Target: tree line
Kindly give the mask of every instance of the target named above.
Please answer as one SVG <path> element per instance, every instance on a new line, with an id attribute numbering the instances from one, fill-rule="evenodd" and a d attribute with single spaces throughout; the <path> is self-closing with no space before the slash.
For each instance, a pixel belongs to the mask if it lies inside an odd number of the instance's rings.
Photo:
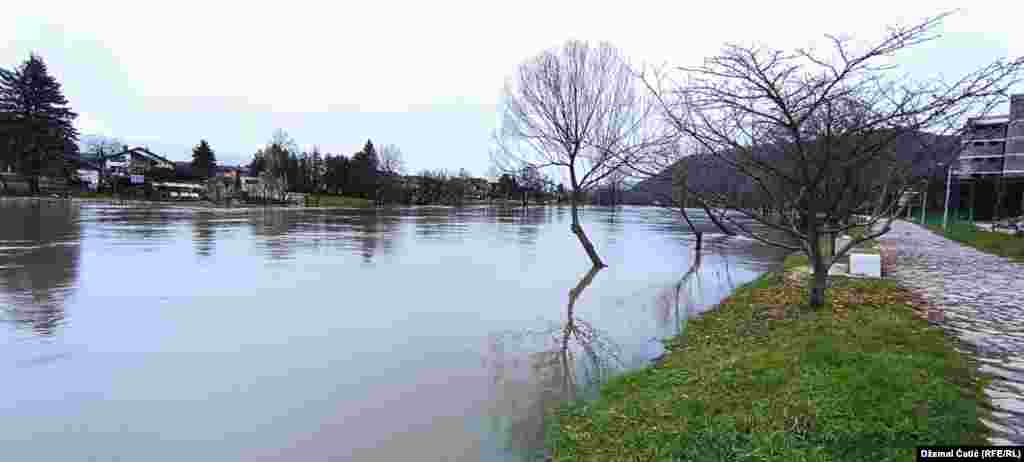
<path id="1" fill-rule="evenodd" d="M 255 153 L 248 165 L 249 175 L 262 178 L 262 182 L 276 184 L 281 191 L 303 193 L 325 193 L 365 199 L 380 203 L 419 205 L 435 204 L 460 205 L 469 200 L 511 200 L 524 204 L 555 201 L 565 196 L 565 188 L 546 176 L 538 169 L 527 167 L 515 172 L 500 174 L 495 185 L 485 178 L 473 177 L 465 168 L 454 172 L 444 169 L 423 169 L 414 174 L 408 173 L 403 151 L 392 143 L 379 149 L 368 139 L 362 149 L 350 155 L 325 153 L 315 146 L 308 150 L 299 149 L 297 143 L 284 130 L 276 130 L 266 145 Z"/>

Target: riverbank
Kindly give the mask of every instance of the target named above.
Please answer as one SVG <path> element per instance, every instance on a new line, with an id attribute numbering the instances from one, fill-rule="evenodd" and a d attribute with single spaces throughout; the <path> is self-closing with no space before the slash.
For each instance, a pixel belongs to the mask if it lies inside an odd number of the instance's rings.
<path id="1" fill-rule="evenodd" d="M 815 312 L 804 308 L 806 278 L 789 271 L 801 263 L 791 256 L 783 271 L 770 273 L 738 289 L 714 309 L 688 322 L 684 335 L 666 341 L 668 353 L 650 367 L 622 375 L 605 384 L 597 401 L 565 405 L 552 416 L 547 435 L 554 461 L 587 460 L 914 460 L 914 446 L 932 444 L 986 444 L 987 430 L 980 421 L 984 382 L 978 379 L 968 358 L 954 349 L 954 341 L 922 318 L 920 305 L 910 292 L 887 280 L 833 278 L 827 307 Z"/>

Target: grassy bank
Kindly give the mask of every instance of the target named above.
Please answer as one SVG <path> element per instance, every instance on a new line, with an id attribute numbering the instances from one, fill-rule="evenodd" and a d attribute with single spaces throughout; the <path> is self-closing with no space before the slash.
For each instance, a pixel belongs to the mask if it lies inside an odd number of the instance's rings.
<path id="1" fill-rule="evenodd" d="M 373 206 L 373 202 L 367 199 L 333 195 L 311 195 L 307 197 L 306 206 L 332 207 L 359 208 Z"/>
<path id="2" fill-rule="evenodd" d="M 829 305 L 815 312 L 803 307 L 805 281 L 773 272 L 742 287 L 713 310 L 689 322 L 686 333 L 667 342 L 669 353 L 656 365 L 620 376 L 606 384 L 598 401 L 566 405 L 553 414 L 547 436 L 555 461 L 593 460 L 836 461 L 914 460 L 914 446 L 929 444 L 984 444 L 985 430 L 978 418 L 982 382 L 975 379 L 967 359 L 953 350 L 951 341 L 938 329 L 915 316 L 911 295 L 890 281 L 836 278 L 829 294 Z M 792 267 L 800 262 L 790 259 L 785 266 Z"/>
<path id="3" fill-rule="evenodd" d="M 114 195 L 110 192 L 83 191 L 74 194 L 73 197 L 83 199 L 113 199 Z"/>
<path id="4" fill-rule="evenodd" d="M 992 232 L 979 230 L 971 223 L 959 223 L 950 223 L 948 229 L 944 231 L 941 225 L 930 224 L 926 227 L 936 233 L 953 240 L 975 248 L 984 252 L 1006 257 L 1019 261 L 1024 261 L 1024 237 L 1019 237 L 1000 232 Z"/>

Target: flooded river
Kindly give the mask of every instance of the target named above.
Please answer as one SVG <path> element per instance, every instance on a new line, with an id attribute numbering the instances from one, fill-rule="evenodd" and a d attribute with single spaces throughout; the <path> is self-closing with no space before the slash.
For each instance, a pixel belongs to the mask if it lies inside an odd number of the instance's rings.
<path id="1" fill-rule="evenodd" d="M 608 375 L 644 364 L 662 352 L 659 339 L 677 332 L 686 312 L 700 311 L 780 261 L 780 253 L 747 240 L 708 234 L 699 268 L 694 268 L 693 239 L 675 213 L 655 208 L 586 208 L 582 222 L 609 267 L 595 273 L 571 232 L 568 208 L 403 208 L 372 210 L 213 210 L 59 201 L 0 200 L 0 444 L 5 460 L 188 461 L 332 460 L 519 461 L 541 450 L 543 409 L 567 397 L 583 397 Z"/>

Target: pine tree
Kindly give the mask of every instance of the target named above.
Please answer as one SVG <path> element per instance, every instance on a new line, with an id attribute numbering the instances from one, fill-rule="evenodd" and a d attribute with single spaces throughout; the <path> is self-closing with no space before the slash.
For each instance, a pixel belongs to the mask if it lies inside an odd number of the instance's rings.
<path id="1" fill-rule="evenodd" d="M 68 101 L 63 95 L 60 84 L 49 72 L 41 57 L 33 54 L 14 71 L 0 69 L 0 118 L 6 126 L 4 131 L 11 137 L 9 142 L 14 148 L 7 151 L 6 163 L 15 165 L 20 172 L 30 177 L 32 193 L 39 193 L 39 176 L 45 174 L 67 175 L 69 170 L 65 155 L 77 154 L 78 133 L 72 124 L 77 115 L 68 106 Z"/>
<path id="2" fill-rule="evenodd" d="M 354 154 L 351 159 L 351 178 L 354 191 L 361 196 L 368 198 L 374 198 L 377 184 L 377 173 L 379 160 L 374 147 L 372 141 L 368 140 L 364 146 L 363 150 Z"/>
<path id="3" fill-rule="evenodd" d="M 206 140 L 201 140 L 199 145 L 193 147 L 193 158 L 191 162 L 194 174 L 207 178 L 214 176 L 216 165 L 216 158 L 214 152 Z"/>
<path id="4" fill-rule="evenodd" d="M 260 173 L 265 170 L 265 161 L 263 149 L 259 149 L 254 155 L 252 160 L 249 165 L 249 177 L 258 177 Z"/>

